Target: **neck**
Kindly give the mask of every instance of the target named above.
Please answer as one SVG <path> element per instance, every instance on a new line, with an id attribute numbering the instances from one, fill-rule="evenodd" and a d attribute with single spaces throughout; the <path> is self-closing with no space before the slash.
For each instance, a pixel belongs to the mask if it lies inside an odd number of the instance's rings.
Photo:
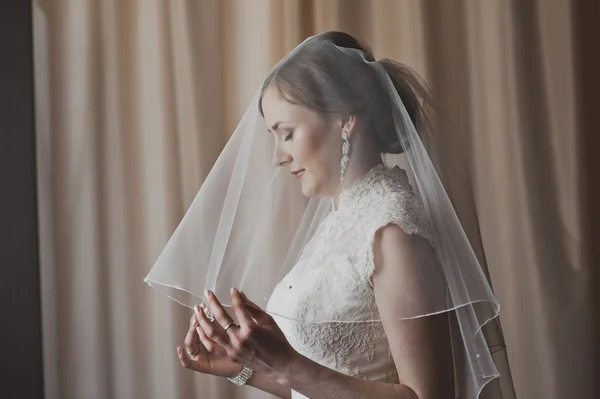
<path id="1" fill-rule="evenodd" d="M 339 198 L 341 191 L 352 186 L 355 180 L 363 176 L 371 170 L 375 166 L 382 163 L 382 159 L 380 154 L 374 146 L 371 143 L 361 142 L 360 141 L 358 136 L 356 141 L 352 142 L 353 146 L 351 147 L 349 156 L 350 160 L 345 173 L 345 179 L 344 183 L 340 185 L 332 196 L 334 206 L 334 210 L 338 208 Z M 352 147 L 357 148 L 361 148 L 361 151 L 352 151 Z"/>

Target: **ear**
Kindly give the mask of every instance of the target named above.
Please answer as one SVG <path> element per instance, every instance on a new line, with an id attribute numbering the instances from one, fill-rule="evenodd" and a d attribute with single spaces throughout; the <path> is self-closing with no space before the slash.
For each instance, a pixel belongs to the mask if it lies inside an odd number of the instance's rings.
<path id="1" fill-rule="evenodd" d="M 356 128 L 356 116 L 354 115 L 347 115 L 349 116 L 344 116 L 341 121 L 341 131 L 340 133 L 343 138 L 343 133 L 344 131 L 348 131 L 349 137 L 351 137 L 355 128 Z"/>

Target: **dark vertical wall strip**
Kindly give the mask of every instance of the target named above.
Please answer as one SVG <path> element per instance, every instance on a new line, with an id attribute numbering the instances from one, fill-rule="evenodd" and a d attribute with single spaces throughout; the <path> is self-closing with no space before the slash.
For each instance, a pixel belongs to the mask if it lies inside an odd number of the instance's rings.
<path id="1" fill-rule="evenodd" d="M 582 206 L 584 219 L 587 224 L 586 238 L 582 245 L 586 251 L 587 259 L 592 271 L 592 277 L 594 312 L 594 337 L 600 337 L 600 194 L 600 158 L 599 154 L 600 144 L 600 119 L 598 115 L 600 108 L 600 53 L 599 49 L 600 31 L 600 2 L 596 0 L 575 0 L 573 6 L 575 47 L 577 60 L 578 120 L 581 133 L 582 163 L 581 185 L 584 192 L 582 196 L 583 200 Z M 600 353 L 600 343 L 596 340 L 595 348 L 591 348 L 595 355 L 593 363 L 581 366 L 586 368 L 591 367 L 595 376 L 595 398 L 600 397 Z"/>
<path id="2" fill-rule="evenodd" d="M 0 5 L 0 321 L 0 398 L 19 398 L 28 399 L 43 398 L 43 376 L 41 330 L 36 177 L 32 19 L 31 2 L 26 0 L 1 0 Z"/>

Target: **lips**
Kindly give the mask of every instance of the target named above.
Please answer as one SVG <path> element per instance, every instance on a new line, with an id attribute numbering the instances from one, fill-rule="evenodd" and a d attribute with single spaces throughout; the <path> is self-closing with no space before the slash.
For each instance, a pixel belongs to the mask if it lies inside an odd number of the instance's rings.
<path id="1" fill-rule="evenodd" d="M 296 178 L 300 178 L 303 174 L 305 170 L 303 169 L 295 171 L 292 172 L 292 173 Z"/>

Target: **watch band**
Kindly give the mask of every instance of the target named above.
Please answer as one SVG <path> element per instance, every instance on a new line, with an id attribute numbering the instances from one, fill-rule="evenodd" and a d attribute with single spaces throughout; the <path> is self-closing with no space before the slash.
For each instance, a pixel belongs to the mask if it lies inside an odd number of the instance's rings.
<path id="1" fill-rule="evenodd" d="M 252 375 L 253 371 L 253 370 L 244 366 L 240 372 L 236 377 L 232 378 L 227 379 L 238 386 L 240 386 L 245 385 Z"/>

